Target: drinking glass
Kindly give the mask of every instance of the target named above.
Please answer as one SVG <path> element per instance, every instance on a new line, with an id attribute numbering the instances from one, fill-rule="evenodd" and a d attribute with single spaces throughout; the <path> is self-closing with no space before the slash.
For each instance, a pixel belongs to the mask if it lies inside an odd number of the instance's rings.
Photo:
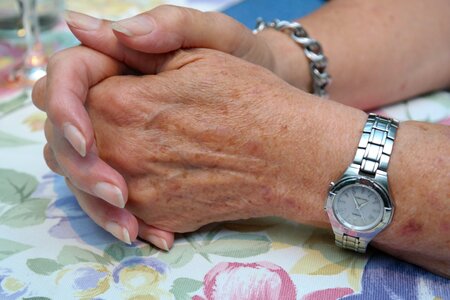
<path id="1" fill-rule="evenodd" d="M 0 38 L 5 38 L 9 40 L 11 44 L 17 45 L 21 43 L 16 38 L 22 38 L 25 42 L 25 53 L 22 61 L 9 71 L 5 81 L 9 84 L 14 83 L 26 87 L 30 87 L 40 78 L 45 75 L 45 70 L 47 59 L 43 45 L 40 39 L 40 33 L 41 29 L 49 29 L 56 25 L 58 21 L 58 16 L 63 6 L 63 0 L 2 0 L 0 7 Z"/>

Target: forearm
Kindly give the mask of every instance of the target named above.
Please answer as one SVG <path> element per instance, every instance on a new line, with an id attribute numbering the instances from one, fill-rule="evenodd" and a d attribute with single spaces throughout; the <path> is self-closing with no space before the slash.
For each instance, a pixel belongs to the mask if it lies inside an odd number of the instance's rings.
<path id="1" fill-rule="evenodd" d="M 446 126 L 416 122 L 403 122 L 400 127 L 389 170 L 391 193 L 396 205 L 396 210 L 393 223 L 375 239 L 374 245 L 387 252 L 404 259 L 450 277 L 450 186 L 450 127 Z"/>
<path id="2" fill-rule="evenodd" d="M 320 42 L 329 61 L 329 72 L 334 79 L 328 88 L 331 98 L 355 107 L 366 109 L 397 101 L 432 90 L 449 87 L 450 83 L 450 25 L 448 16 L 450 15 L 450 2 L 446 0 L 401 0 L 397 1 L 385 0 L 369 1 L 347 0 L 334 0 L 312 14 L 299 20 L 311 36 Z M 311 77 L 308 70 L 308 63 L 302 51 L 287 35 L 267 30 L 262 36 L 272 48 L 277 61 L 276 72 L 290 83 L 307 90 L 311 88 Z"/>
<path id="3" fill-rule="evenodd" d="M 395 212 L 392 223 L 379 235 L 373 240 L 373 245 L 393 255 L 426 268 L 435 272 L 449 276 L 450 264 L 450 224 L 448 220 L 450 213 L 449 205 L 450 193 L 450 157 L 450 127 L 414 122 L 403 122 L 399 128 L 388 172 L 391 195 L 395 204 Z M 283 216 L 293 221 L 331 228 L 323 208 L 330 181 L 337 181 L 352 161 L 367 117 L 363 112 L 331 102 L 319 101 L 311 97 L 311 102 L 304 103 L 296 112 L 290 108 L 298 117 L 292 121 L 290 141 L 291 147 L 286 148 L 286 157 L 292 157 L 285 165 L 298 170 L 290 173 L 298 188 L 280 198 L 285 208 Z M 311 133 L 301 137 L 296 132 L 304 132 Z M 303 113 L 307 108 L 309 111 L 307 116 Z M 297 161 L 302 163 L 295 165 Z"/>

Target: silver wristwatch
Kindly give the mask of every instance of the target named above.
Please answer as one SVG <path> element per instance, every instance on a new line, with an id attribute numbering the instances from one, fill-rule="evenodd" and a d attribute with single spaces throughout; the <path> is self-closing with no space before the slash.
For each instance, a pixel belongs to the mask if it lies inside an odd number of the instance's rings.
<path id="1" fill-rule="evenodd" d="M 387 172 L 396 134 L 399 124 L 397 120 L 385 118 L 374 114 L 370 114 L 365 124 L 361 138 L 353 161 L 338 181 L 330 184 L 329 194 L 325 204 L 325 208 L 335 235 L 336 246 L 364 253 L 370 241 L 380 232 L 390 224 L 394 211 L 394 204 L 389 193 Z"/>

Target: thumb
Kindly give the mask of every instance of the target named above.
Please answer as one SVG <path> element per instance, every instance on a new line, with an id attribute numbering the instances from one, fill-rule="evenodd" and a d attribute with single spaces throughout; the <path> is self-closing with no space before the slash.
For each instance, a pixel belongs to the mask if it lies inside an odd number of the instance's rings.
<path id="1" fill-rule="evenodd" d="M 112 28 L 118 40 L 127 47 L 148 53 L 164 53 L 182 48 L 208 48 L 217 50 L 240 57 L 249 51 L 255 42 L 255 36 L 242 24 L 230 17 L 218 12 L 203 12 L 193 9 L 168 5 L 164 5 L 156 8 L 133 17 L 112 23 Z"/>

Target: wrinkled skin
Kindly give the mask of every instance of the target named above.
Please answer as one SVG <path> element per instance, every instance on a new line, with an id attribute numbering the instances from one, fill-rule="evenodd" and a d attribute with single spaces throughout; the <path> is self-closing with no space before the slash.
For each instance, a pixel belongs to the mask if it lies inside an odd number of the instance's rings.
<path id="1" fill-rule="evenodd" d="M 283 103 L 295 90 L 263 68 L 245 62 L 225 54 L 209 50 L 196 49 L 176 52 L 175 56 L 164 65 L 158 75 L 110 77 L 91 89 L 87 101 L 87 108 L 94 128 L 99 156 L 123 175 L 129 187 L 129 199 L 126 208 L 145 222 L 159 228 L 179 232 L 192 231 L 205 224 L 217 221 L 255 217 L 270 214 L 281 215 L 279 198 L 283 191 L 290 190 L 288 182 L 282 180 L 292 175 L 287 168 L 289 160 L 281 154 L 286 146 L 283 130 L 287 128 L 285 117 L 289 117 Z M 273 207 L 270 203 L 275 201 L 279 204 Z"/>

